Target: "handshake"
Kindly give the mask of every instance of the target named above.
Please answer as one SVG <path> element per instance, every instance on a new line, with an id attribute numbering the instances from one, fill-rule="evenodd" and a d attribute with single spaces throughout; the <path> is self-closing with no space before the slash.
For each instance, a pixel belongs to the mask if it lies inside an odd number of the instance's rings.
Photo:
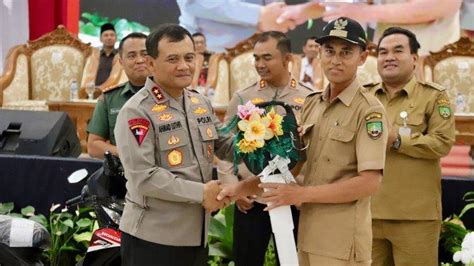
<path id="1" fill-rule="evenodd" d="M 241 183 L 229 184 L 224 185 L 219 181 L 214 180 L 208 182 L 204 185 L 204 189 L 202 205 L 207 211 L 212 212 L 225 207 L 229 205 L 233 201 L 241 197 L 242 196 L 238 194 L 249 193 L 242 191 L 243 188 Z"/>

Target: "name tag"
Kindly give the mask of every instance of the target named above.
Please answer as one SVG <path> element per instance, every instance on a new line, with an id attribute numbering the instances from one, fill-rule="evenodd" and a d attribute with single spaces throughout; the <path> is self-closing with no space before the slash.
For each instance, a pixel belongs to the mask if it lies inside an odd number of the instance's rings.
<path id="1" fill-rule="evenodd" d="M 176 121 L 168 124 L 160 125 L 158 128 L 158 130 L 160 133 L 170 131 L 175 129 L 182 128 L 182 125 L 180 121 Z"/>
<path id="2" fill-rule="evenodd" d="M 120 108 L 111 108 L 110 110 L 110 114 L 115 115 L 113 114 L 118 114 L 120 110 Z"/>

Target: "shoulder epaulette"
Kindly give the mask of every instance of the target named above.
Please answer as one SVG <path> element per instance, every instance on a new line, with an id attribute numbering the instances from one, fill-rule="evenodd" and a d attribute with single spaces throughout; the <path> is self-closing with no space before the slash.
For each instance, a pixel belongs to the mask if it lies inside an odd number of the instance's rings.
<path id="1" fill-rule="evenodd" d="M 298 80 L 298 85 L 312 92 L 315 90 L 313 89 L 312 89 L 307 86 L 299 81 Z"/>
<path id="2" fill-rule="evenodd" d="M 117 89 L 122 88 L 126 86 L 127 82 L 125 82 L 116 86 L 110 87 L 109 87 L 104 90 L 103 89 L 103 93 L 107 93 L 113 91 Z"/>
<path id="3" fill-rule="evenodd" d="M 423 81 L 417 81 L 421 84 L 437 90 L 439 91 L 443 91 L 447 89 L 446 88 L 439 84 L 433 82 Z"/>

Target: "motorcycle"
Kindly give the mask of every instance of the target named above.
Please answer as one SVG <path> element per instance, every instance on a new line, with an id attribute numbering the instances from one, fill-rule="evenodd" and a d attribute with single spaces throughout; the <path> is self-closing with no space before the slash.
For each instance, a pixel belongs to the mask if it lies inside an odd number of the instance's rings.
<path id="1" fill-rule="evenodd" d="M 88 206 L 94 209 L 98 223 L 99 229 L 93 232 L 86 255 L 77 265 L 120 265 L 121 261 L 120 254 L 121 233 L 119 229 L 119 225 L 125 202 L 126 187 L 125 186 L 126 180 L 124 176 L 123 168 L 118 157 L 117 157 L 106 151 L 104 158 L 103 167 L 100 168 L 89 177 L 79 196 L 66 201 L 66 206 L 70 207 L 75 206 Z M 80 181 L 84 178 L 84 169 L 74 172 L 68 179 L 70 183 L 75 183 Z"/>

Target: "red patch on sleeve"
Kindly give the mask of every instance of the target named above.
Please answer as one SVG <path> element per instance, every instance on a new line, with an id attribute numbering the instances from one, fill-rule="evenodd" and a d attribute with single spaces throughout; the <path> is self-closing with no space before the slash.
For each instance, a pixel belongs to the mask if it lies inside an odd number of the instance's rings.
<path id="1" fill-rule="evenodd" d="M 139 146 L 141 145 L 149 129 L 150 122 L 146 119 L 142 118 L 136 118 L 128 120 L 129 128 L 136 139 Z"/>

